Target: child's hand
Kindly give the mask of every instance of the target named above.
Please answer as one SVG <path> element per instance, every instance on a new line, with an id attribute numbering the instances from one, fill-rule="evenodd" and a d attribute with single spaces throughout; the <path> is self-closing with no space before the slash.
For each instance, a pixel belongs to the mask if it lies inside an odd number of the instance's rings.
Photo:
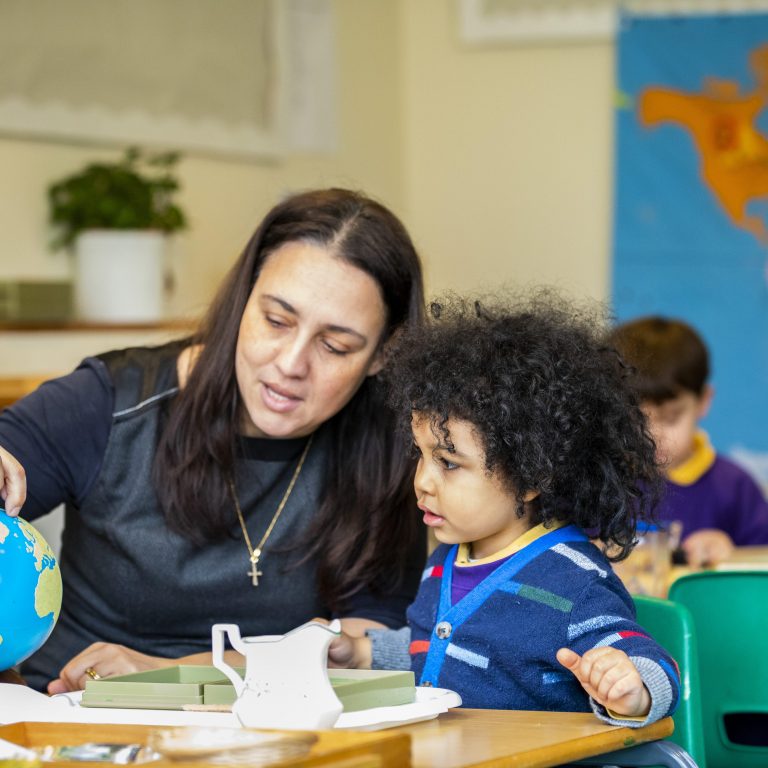
<path id="1" fill-rule="evenodd" d="M 567 648 L 561 648 L 557 653 L 557 660 L 574 674 L 588 695 L 611 712 L 628 717 L 642 717 L 649 712 L 651 704 L 650 695 L 634 665 L 623 651 L 610 647 L 602 647 L 589 650 L 582 656 Z"/>
<path id="2" fill-rule="evenodd" d="M 686 554 L 687 562 L 691 565 L 696 567 L 714 565 L 728 558 L 733 551 L 734 545 L 727 533 L 717 529 L 702 529 L 692 533 L 684 539 L 681 545 Z"/>
<path id="3" fill-rule="evenodd" d="M 342 631 L 339 637 L 334 639 L 329 646 L 328 655 L 328 668 L 371 668 L 371 640 L 366 637 L 356 637 Z"/>

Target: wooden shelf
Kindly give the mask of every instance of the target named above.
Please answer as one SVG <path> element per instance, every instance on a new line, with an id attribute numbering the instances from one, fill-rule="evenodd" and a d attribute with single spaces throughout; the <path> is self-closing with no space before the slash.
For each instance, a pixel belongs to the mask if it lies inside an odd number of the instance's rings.
<path id="1" fill-rule="evenodd" d="M 112 332 L 154 330 L 185 331 L 191 331 L 196 327 L 197 321 L 185 319 L 170 319 L 158 322 L 116 323 L 107 323 L 76 321 L 60 322 L 0 322 L 0 331 L 11 332 Z"/>

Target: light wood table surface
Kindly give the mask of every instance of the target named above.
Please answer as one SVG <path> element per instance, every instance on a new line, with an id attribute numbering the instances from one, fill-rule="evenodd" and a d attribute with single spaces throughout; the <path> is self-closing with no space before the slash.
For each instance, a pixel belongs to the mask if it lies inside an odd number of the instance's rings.
<path id="1" fill-rule="evenodd" d="M 737 569 L 742 570 L 753 568 L 757 570 L 764 570 L 768 569 L 768 546 L 742 546 L 734 549 L 728 559 L 718 565 L 716 569 L 721 570 Z"/>
<path id="2" fill-rule="evenodd" d="M 317 740 L 308 755 L 278 763 L 286 768 L 306 768 L 323 765 L 339 768 L 464 768 L 544 768 L 666 737 L 674 730 L 671 717 L 639 730 L 606 725 L 588 713 L 536 712 L 456 709 L 433 720 L 402 727 L 371 732 L 337 731 L 316 732 Z M 21 723 L 0 727 L 0 737 L 23 746 L 70 745 L 88 742 L 146 743 L 153 726 L 56 723 Z M 163 760 L 150 764 L 159 768 L 182 768 L 190 764 Z M 61 768 L 82 768 L 82 763 L 60 762 Z M 211 768 L 210 764 L 200 761 L 193 768 Z"/>
<path id="3" fill-rule="evenodd" d="M 745 546 L 736 547 L 728 558 L 715 566 L 714 570 L 720 571 L 739 570 L 768 570 L 768 546 Z M 667 583 L 667 590 L 679 577 L 709 569 L 701 568 L 695 568 L 683 565 L 684 566 L 673 566 L 670 571 Z M 666 592 L 663 597 L 667 596 Z"/>
<path id="4" fill-rule="evenodd" d="M 350 731 L 284 732 L 285 737 L 309 738 L 315 741 L 310 745 L 304 744 L 300 754 L 290 757 L 261 754 L 251 758 L 251 765 L 263 765 L 269 756 L 269 765 L 275 768 L 313 768 L 320 766 L 339 768 L 407 768 L 410 764 L 410 738 L 407 734 L 385 730 L 363 733 Z M 0 726 L 0 738 L 23 747 L 42 748 L 48 745 L 61 747 L 92 743 L 133 744 L 147 745 L 152 743 L 152 732 L 166 728 L 141 725 L 124 725 L 30 722 Z M 216 768 L 217 763 L 207 762 L 204 757 L 195 760 L 187 759 L 172 760 L 165 757 L 155 761 L 135 764 L 155 768 Z M 116 764 L 102 761 L 73 761 L 61 759 L 49 764 L 62 768 L 109 768 Z M 248 767 L 247 757 L 243 762 L 234 763 Z"/>
<path id="5" fill-rule="evenodd" d="M 417 768 L 541 768 L 560 764 L 650 741 L 666 738 L 673 730 L 672 719 L 668 718 L 646 727 L 635 729 L 606 725 L 590 713 L 573 713 L 457 709 L 441 715 L 437 719 L 395 729 L 409 733 L 412 739 L 412 767 Z"/>

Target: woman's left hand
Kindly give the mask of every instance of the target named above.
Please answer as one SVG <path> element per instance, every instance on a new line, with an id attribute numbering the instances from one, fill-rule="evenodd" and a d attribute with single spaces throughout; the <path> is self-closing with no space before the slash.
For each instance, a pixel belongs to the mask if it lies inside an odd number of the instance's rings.
<path id="1" fill-rule="evenodd" d="M 54 694 L 84 689 L 88 680 L 164 667 L 177 664 L 179 660 L 150 656 L 117 644 L 97 642 L 87 648 L 68 662 L 59 673 L 59 677 L 48 684 L 48 694 Z"/>
<path id="2" fill-rule="evenodd" d="M 562 648 L 557 652 L 557 661 L 573 673 L 589 696 L 614 714 L 630 717 L 642 717 L 649 712 L 651 704 L 650 695 L 633 663 L 623 651 L 610 647 L 592 648 L 581 656 L 570 649 Z"/>

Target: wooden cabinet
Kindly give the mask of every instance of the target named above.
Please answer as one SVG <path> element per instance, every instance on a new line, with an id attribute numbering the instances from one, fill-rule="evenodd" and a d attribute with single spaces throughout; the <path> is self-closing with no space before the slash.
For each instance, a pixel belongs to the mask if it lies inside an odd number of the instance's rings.
<path id="1" fill-rule="evenodd" d="M 33 376 L 14 377 L 0 377 L 0 409 L 10 405 L 27 394 L 33 391 L 44 381 L 51 377 L 47 375 L 31 375 Z"/>

